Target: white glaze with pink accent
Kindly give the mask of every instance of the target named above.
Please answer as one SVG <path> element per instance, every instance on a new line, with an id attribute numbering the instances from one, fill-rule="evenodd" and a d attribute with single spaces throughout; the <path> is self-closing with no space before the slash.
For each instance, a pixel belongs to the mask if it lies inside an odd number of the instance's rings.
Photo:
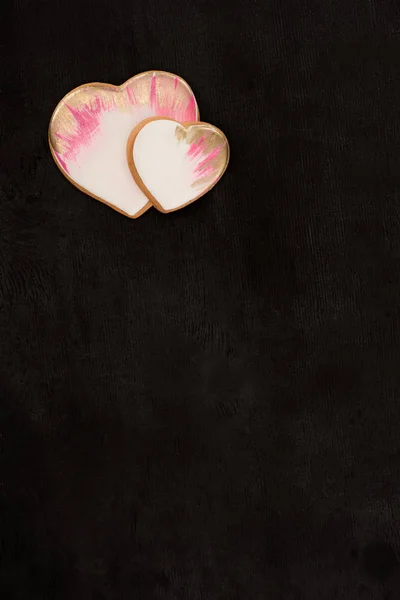
<path id="1" fill-rule="evenodd" d="M 229 158 L 229 146 L 223 133 L 213 126 L 205 123 L 193 124 L 186 127 L 173 120 L 157 119 L 144 124 L 134 139 L 132 149 L 132 159 L 138 179 L 158 208 L 164 212 L 174 211 L 190 203 L 204 194 L 219 180 L 226 168 Z"/>
<path id="2" fill-rule="evenodd" d="M 165 116 L 184 121 L 198 120 L 198 109 L 193 93 L 184 80 L 172 74 L 161 72 L 153 72 L 138 75 L 119 88 L 102 84 L 89 84 L 76 89 L 66 96 L 55 110 L 50 125 L 50 144 L 54 158 L 62 172 L 78 187 L 129 216 L 136 216 L 142 213 L 148 204 L 148 199 L 135 182 L 128 167 L 126 157 L 126 144 L 132 129 L 145 119 L 154 116 Z"/>

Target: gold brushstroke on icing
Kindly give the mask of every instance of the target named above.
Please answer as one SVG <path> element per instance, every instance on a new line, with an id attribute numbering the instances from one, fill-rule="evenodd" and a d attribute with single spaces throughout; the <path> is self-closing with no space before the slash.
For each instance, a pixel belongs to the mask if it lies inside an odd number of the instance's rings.
<path id="1" fill-rule="evenodd" d="M 179 142 L 184 141 L 189 145 L 203 141 L 202 149 L 201 153 L 202 157 L 199 162 L 206 159 L 208 155 L 217 148 L 220 148 L 220 152 L 206 164 L 211 168 L 212 172 L 208 175 L 201 177 L 201 173 L 199 173 L 200 177 L 193 182 L 191 187 L 196 188 L 200 188 L 207 187 L 213 183 L 223 172 L 227 165 L 229 157 L 229 149 L 226 138 L 222 132 L 208 125 L 192 125 L 186 128 L 178 124 L 175 130 L 175 136 Z"/>
<path id="2" fill-rule="evenodd" d="M 192 92 L 184 80 L 172 74 L 156 71 L 141 74 L 132 78 L 120 87 L 101 83 L 85 84 L 65 96 L 56 109 L 51 120 L 49 135 L 51 145 L 54 151 L 61 155 L 68 150 L 68 142 L 61 138 L 70 138 L 76 133 L 78 126 L 74 116 L 68 108 L 81 109 L 85 106 L 94 107 L 95 102 L 99 100 L 105 107 L 114 105 L 121 112 L 129 112 L 138 107 L 149 105 L 152 81 L 154 74 L 156 78 L 156 100 L 159 107 L 166 109 L 171 102 L 174 109 L 186 107 L 190 99 Z M 196 109 L 198 114 L 197 104 Z"/>

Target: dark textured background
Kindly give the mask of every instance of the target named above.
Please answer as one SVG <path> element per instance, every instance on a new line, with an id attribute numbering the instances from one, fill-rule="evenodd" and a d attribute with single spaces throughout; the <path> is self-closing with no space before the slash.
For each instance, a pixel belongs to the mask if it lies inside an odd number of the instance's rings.
<path id="1" fill-rule="evenodd" d="M 222 0 L 130 0 L 36 0 L 6 0 L 1 8 L 0 209 L 0 274 L 1 508 L 3 551 L 1 590 L 3 600 L 332 600 L 400 599 L 400 143 L 400 12 L 397 0 Z M 224 129 L 230 141 L 233 159 L 220 185 L 196 204 L 168 217 L 153 210 L 133 222 L 77 191 L 57 170 L 47 146 L 47 125 L 56 103 L 72 88 L 93 79 L 119 84 L 136 73 L 155 68 L 179 73 L 194 88 L 203 118 Z"/>

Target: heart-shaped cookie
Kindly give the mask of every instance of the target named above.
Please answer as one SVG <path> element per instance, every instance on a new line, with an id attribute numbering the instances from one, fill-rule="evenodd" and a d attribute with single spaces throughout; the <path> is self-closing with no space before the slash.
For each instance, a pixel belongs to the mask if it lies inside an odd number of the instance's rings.
<path id="1" fill-rule="evenodd" d="M 138 217 L 150 207 L 151 203 L 132 177 L 126 161 L 126 144 L 132 129 L 142 121 L 153 116 L 169 117 L 182 121 L 191 121 L 199 118 L 198 108 L 193 92 L 185 81 L 176 75 L 160 71 L 139 74 L 120 86 L 100 83 L 86 84 L 70 92 L 57 106 L 50 121 L 49 134 L 50 148 L 56 163 L 62 172 L 76 187 L 127 216 L 133 218 Z"/>
<path id="2" fill-rule="evenodd" d="M 181 123 L 173 119 L 153 117 L 142 122 L 132 132 L 127 143 L 127 160 L 134 179 L 157 209 L 165 213 L 177 210 L 195 201 L 211 189 L 221 177 L 226 169 L 229 159 L 229 145 L 224 133 L 214 126 L 206 123 Z"/>

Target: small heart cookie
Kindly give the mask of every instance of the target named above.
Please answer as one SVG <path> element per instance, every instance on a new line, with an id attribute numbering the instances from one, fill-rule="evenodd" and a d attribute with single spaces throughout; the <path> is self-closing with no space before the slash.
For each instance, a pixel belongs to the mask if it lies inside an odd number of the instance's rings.
<path id="1" fill-rule="evenodd" d="M 127 145 L 127 161 L 134 179 L 157 209 L 165 213 L 177 210 L 195 201 L 211 189 L 221 177 L 226 169 L 229 159 L 229 145 L 224 133 L 212 125 L 200 122 L 182 123 L 172 119 L 154 117 L 142 122 L 132 132 Z"/>
<path id="2" fill-rule="evenodd" d="M 186 121 L 199 119 L 199 114 L 197 104 L 192 91 L 186 82 L 178 76 L 163 71 L 154 71 L 137 75 L 120 86 L 98 83 L 86 84 L 70 92 L 57 106 L 50 121 L 49 134 L 50 147 L 54 160 L 61 171 L 76 187 L 132 219 L 139 216 L 152 205 L 146 196 L 133 180 L 126 161 L 126 144 L 132 129 L 145 119 L 154 116 L 168 117 Z"/>

